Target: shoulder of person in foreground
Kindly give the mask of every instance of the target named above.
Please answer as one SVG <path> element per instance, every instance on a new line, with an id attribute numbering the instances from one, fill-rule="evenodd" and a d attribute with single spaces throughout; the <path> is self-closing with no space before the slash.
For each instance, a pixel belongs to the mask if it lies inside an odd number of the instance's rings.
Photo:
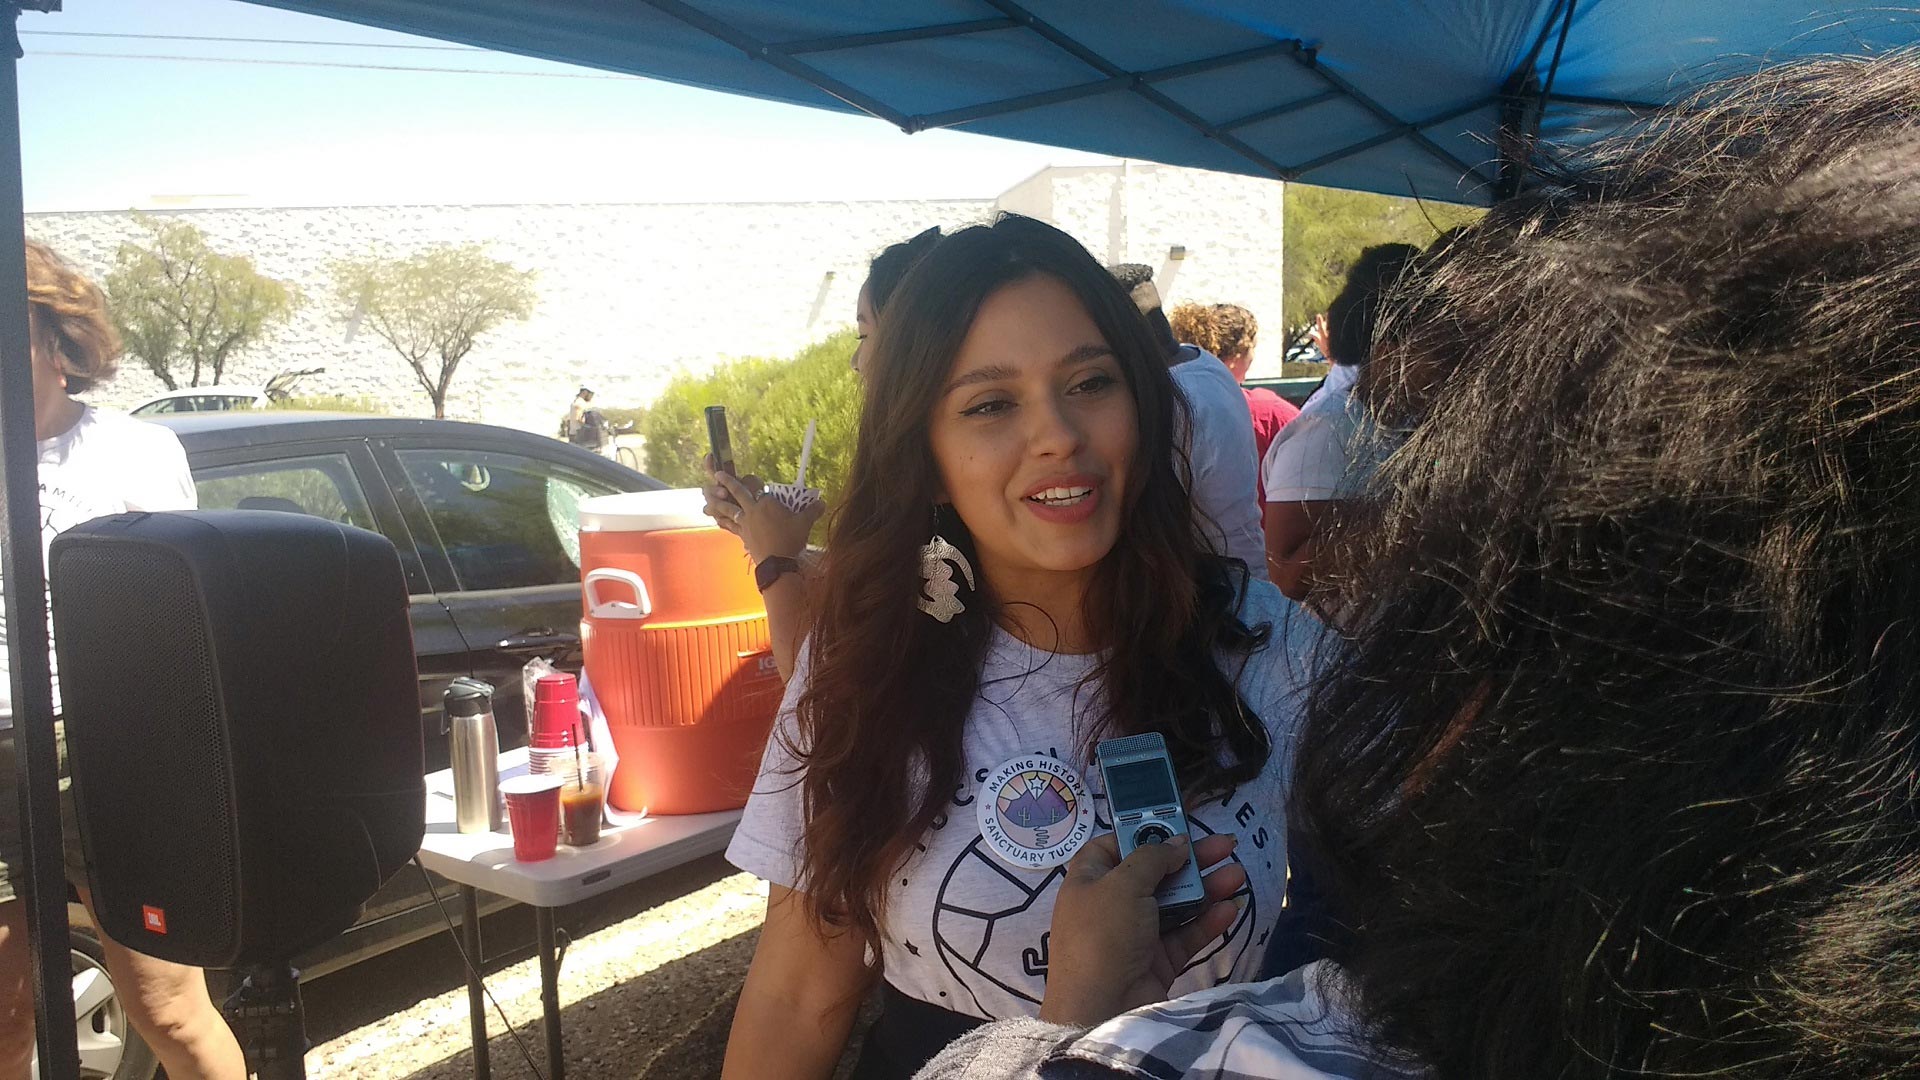
<path id="1" fill-rule="evenodd" d="M 923 1070 L 916 1080 L 1084 1080 L 1112 1077 L 1261 1077 L 1276 1080 L 1421 1080 L 1426 1071 L 1374 1051 L 1341 1000 L 1339 968 L 1323 961 L 1263 983 L 1226 985 L 1130 1012 L 1088 1031 L 1030 1020 L 996 1022 L 975 1030 L 952 1045 Z"/>
<path id="2" fill-rule="evenodd" d="M 947 1047 L 915 1075 L 915 1080 L 1105 1080 L 1138 1075 L 1095 1063 L 1071 1059 L 1056 1060 L 1056 1054 L 1072 1045 L 1085 1030 L 1024 1017 L 993 1022 L 972 1031 Z"/>

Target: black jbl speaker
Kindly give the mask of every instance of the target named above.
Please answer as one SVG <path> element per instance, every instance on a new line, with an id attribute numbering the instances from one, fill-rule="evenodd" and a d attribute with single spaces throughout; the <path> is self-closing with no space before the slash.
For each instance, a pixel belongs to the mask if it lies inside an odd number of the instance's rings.
<path id="1" fill-rule="evenodd" d="M 48 565 L 61 700 L 90 881 L 103 931 L 138 952 L 202 967 L 235 967 L 288 959 L 352 926 L 367 899 L 416 852 L 424 829 L 423 756 L 407 591 L 395 548 L 380 535 L 314 517 L 261 510 L 118 515 L 87 523 L 54 539 Z"/>

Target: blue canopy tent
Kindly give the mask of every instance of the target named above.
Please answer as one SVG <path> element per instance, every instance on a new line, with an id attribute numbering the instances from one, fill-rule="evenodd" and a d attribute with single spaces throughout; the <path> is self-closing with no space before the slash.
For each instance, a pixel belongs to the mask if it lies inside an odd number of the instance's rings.
<path id="1" fill-rule="evenodd" d="M 1916 40 L 1920 16 L 1857 2 L 1802 0 L 1360 0 L 1313 4 L 1243 0 L 824 0 L 257 0 L 265 4 L 496 49 L 816 107 L 871 114 L 908 132 L 950 128 L 1161 162 L 1394 194 L 1484 204 L 1510 192 L 1520 175 L 1512 166 L 1535 135 L 1554 143 L 1577 142 L 1678 96 L 1700 80 L 1799 55 L 1880 49 Z"/>
<path id="2" fill-rule="evenodd" d="M 1855 0 L 1343 0 L 1313 4 L 1252 0 L 381 0 L 257 0 L 253 2 L 510 52 L 814 107 L 869 114 L 909 132 L 948 128 L 1176 164 L 1429 199 L 1488 204 L 1517 190 L 1533 147 L 1576 145 L 1673 101 L 1704 80 L 1809 55 L 1876 51 L 1920 42 L 1920 15 Z M 41 1076 L 77 1076 L 68 973 L 51 713 L 25 294 L 16 68 L 0 63 L 0 304 L 0 458 L 6 520 L 0 551 L 31 871 L 26 882 L 39 983 Z M 2 14 L 59 9 L 61 0 L 0 0 Z M 20 55 L 11 16 L 3 21 L 9 58 Z"/>

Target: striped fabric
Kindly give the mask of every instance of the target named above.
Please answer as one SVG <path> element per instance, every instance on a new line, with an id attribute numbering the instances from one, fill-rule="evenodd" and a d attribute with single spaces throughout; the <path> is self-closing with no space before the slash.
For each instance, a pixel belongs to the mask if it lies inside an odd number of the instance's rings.
<path id="1" fill-rule="evenodd" d="M 1295 971 L 1284 977 L 1259 984 L 1229 984 L 1123 1015 L 1053 1052 L 1051 1062 L 1089 1064 L 1142 1080 L 1418 1080 L 1425 1072 L 1372 1051 L 1338 998 L 1339 969 L 1323 961 Z"/>

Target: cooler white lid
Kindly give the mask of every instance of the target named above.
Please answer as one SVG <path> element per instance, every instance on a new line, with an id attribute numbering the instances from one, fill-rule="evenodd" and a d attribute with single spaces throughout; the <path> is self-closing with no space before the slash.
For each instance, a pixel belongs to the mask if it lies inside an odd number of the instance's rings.
<path id="1" fill-rule="evenodd" d="M 714 526 L 713 520 L 704 513 L 705 497 L 700 488 L 690 488 L 614 494 L 582 500 L 578 506 L 579 527 L 582 532 L 645 532 Z"/>

